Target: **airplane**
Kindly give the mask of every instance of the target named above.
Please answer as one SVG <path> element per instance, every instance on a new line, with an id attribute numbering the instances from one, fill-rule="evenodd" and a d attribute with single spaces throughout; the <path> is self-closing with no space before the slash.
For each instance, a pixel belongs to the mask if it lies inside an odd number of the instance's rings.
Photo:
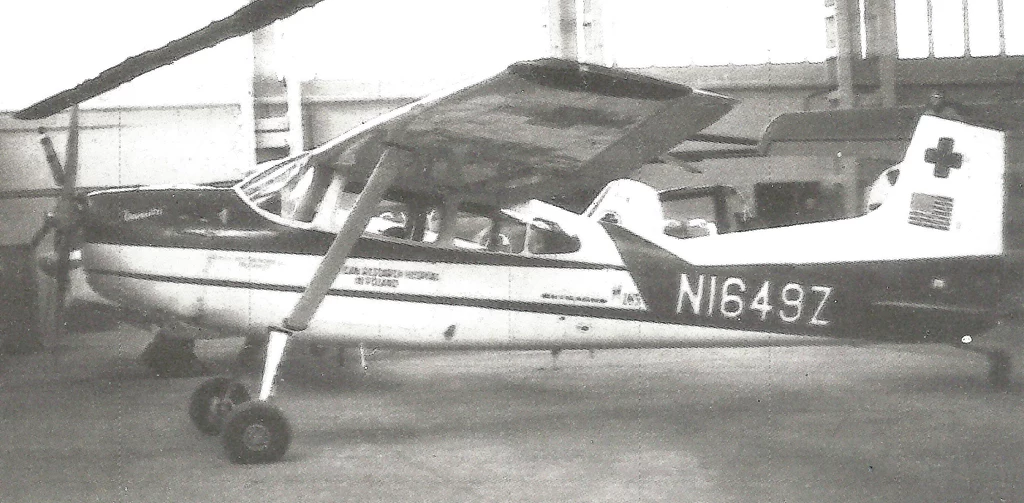
<path id="1" fill-rule="evenodd" d="M 998 324 L 1024 280 L 1007 251 L 1005 236 L 1006 132 L 972 123 L 921 115 L 885 200 L 866 215 L 841 220 L 735 232 L 704 229 L 706 236 L 690 237 L 668 232 L 661 208 L 638 188 L 636 200 L 610 189 L 580 216 L 564 211 L 510 220 L 526 226 L 502 239 L 509 208 L 526 201 L 601 189 L 704 130 L 734 107 L 733 98 L 617 69 L 556 58 L 516 63 L 488 79 L 413 102 L 307 152 L 279 161 L 232 186 L 125 187 L 89 193 L 74 219 L 82 224 L 82 263 L 91 287 L 107 298 L 227 333 L 267 338 L 262 379 L 255 397 L 234 377 L 215 377 L 202 383 L 189 398 L 189 418 L 202 433 L 219 436 L 232 462 L 265 463 L 282 459 L 293 435 L 285 413 L 272 402 L 275 379 L 290 340 L 305 339 L 345 346 L 490 350 L 775 346 L 819 345 L 852 341 L 940 343 L 967 346 Z M 116 70 L 87 83 L 17 113 L 20 118 L 40 118 L 89 97 L 125 78 Z M 459 224 L 477 218 L 490 220 L 479 246 L 456 245 Z M 366 232 L 373 219 L 403 221 L 400 234 Z M 431 212 L 438 218 L 436 235 L 424 242 Z M 351 204 L 338 205 L 346 191 L 359 193 Z"/>

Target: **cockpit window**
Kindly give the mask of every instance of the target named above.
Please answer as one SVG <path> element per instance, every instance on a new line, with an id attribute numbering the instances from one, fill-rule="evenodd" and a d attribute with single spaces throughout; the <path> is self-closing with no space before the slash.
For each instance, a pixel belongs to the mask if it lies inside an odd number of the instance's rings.
<path id="1" fill-rule="evenodd" d="M 527 230 L 527 225 L 504 214 L 499 218 L 492 220 L 487 224 L 473 237 L 472 242 L 487 250 L 496 252 L 517 254 L 522 253 L 524 249 Z"/>
<path id="2" fill-rule="evenodd" d="M 339 231 L 355 202 L 356 194 L 344 192 L 345 178 L 329 167 L 309 165 L 305 156 L 277 164 L 242 181 L 237 187 L 244 198 L 254 206 L 289 220 L 307 223 L 313 228 L 331 232 Z M 443 246 L 480 249 L 504 253 L 541 255 L 571 253 L 580 250 L 580 239 L 568 234 L 555 222 L 539 218 L 527 223 L 525 218 L 501 211 L 494 217 L 460 211 L 445 232 Z M 384 200 L 380 203 L 377 212 L 367 225 L 366 232 L 389 237 L 428 243 L 438 241 L 441 233 L 440 211 L 436 204 L 417 200 L 401 201 Z M 619 218 L 613 214 L 608 218 Z"/>
<path id="3" fill-rule="evenodd" d="M 310 165 L 306 162 L 307 157 L 303 156 L 297 159 L 288 160 L 272 166 L 245 179 L 238 186 L 243 195 L 247 198 L 256 206 L 280 215 L 281 197 L 282 191 L 293 190 L 305 176 L 311 178 L 312 171 Z"/>
<path id="4" fill-rule="evenodd" d="M 308 163 L 306 156 L 279 163 L 242 181 L 238 186 L 243 198 L 248 199 L 252 205 L 286 219 L 310 224 L 314 228 L 330 232 L 338 232 L 355 202 L 357 195 L 344 191 L 345 179 L 340 173 L 329 167 L 313 166 Z M 392 237 L 407 238 L 409 234 L 409 221 L 413 213 L 408 204 L 385 200 L 380 203 L 378 212 L 369 223 L 365 231 Z M 429 229 L 424 229 L 418 233 L 420 240 L 429 233 Z"/>
<path id="5" fill-rule="evenodd" d="M 526 237 L 526 248 L 529 253 L 539 255 L 572 253 L 580 250 L 581 244 L 579 238 L 569 235 L 556 223 L 547 219 L 536 218 L 530 224 Z"/>

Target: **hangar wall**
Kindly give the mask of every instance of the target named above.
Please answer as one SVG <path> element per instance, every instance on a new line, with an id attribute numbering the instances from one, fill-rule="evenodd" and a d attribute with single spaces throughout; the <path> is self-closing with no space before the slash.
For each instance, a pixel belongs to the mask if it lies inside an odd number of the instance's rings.
<path id="1" fill-rule="evenodd" d="M 82 110 L 81 115 L 79 185 L 86 187 L 173 183 L 196 183 L 235 178 L 243 171 L 237 106 L 215 105 L 211 106 L 101 110 Z M 0 199 L 0 245 L 26 243 L 52 205 L 51 199 L 39 196 L 53 186 L 43 150 L 38 141 L 37 127 L 46 127 L 62 160 L 67 136 L 68 114 L 64 113 L 40 121 L 18 121 L 6 114 L 0 115 L 0 190 L 6 197 Z"/>
<path id="2" fill-rule="evenodd" d="M 87 109 L 82 111 L 81 185 L 94 187 L 159 183 L 199 183 L 236 178 L 249 169 L 246 139 L 239 105 L 216 104 L 181 107 L 113 109 Z M 710 128 L 708 132 L 757 137 L 772 118 L 783 112 L 832 108 L 836 86 L 830 62 L 787 64 L 639 69 L 643 73 L 735 96 L 741 102 L 731 113 Z M 0 245 L 27 243 L 52 203 L 33 191 L 53 187 L 35 129 L 41 125 L 50 130 L 58 150 L 62 155 L 68 115 L 64 114 L 40 121 L 18 121 L 0 112 L 0 193 L 8 197 L 0 198 Z M 666 165 L 648 165 L 640 178 L 658 187 L 722 184 L 734 185 L 750 198 L 755 183 L 815 180 L 826 186 L 841 185 L 846 192 L 847 213 L 857 212 L 856 166 L 808 157 L 776 157 L 770 158 L 709 160 L 700 163 L 701 175 Z M 1024 99 L 1024 87 L 1020 83 L 1024 61 L 1022 57 L 899 60 L 896 93 L 898 104 L 923 105 L 932 89 L 940 86 L 950 96 L 962 102 L 994 101 Z M 314 147 L 364 121 L 402 105 L 427 92 L 423 82 L 411 82 L 405 93 L 398 82 L 372 85 L 320 80 L 303 83 L 302 112 L 306 147 Z M 872 79 L 869 65 L 855 88 L 860 105 L 877 106 L 877 79 Z"/>

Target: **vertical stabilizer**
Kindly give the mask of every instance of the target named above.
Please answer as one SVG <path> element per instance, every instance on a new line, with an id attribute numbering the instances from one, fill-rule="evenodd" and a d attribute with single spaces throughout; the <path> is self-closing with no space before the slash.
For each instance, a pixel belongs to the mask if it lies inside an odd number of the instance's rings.
<path id="1" fill-rule="evenodd" d="M 617 224 L 641 235 L 659 234 L 663 232 L 665 224 L 664 215 L 658 193 L 655 189 L 641 182 L 627 179 L 621 179 L 610 182 L 599 194 L 583 214 L 587 218 L 599 221 Z"/>
<path id="2" fill-rule="evenodd" d="M 902 162 L 882 174 L 876 182 L 869 197 L 869 206 L 877 206 L 864 219 L 870 222 L 879 235 L 898 247 L 903 258 L 961 257 L 999 255 L 1003 252 L 1003 231 L 1005 156 L 1005 133 L 998 131 L 932 116 L 922 116 Z"/>

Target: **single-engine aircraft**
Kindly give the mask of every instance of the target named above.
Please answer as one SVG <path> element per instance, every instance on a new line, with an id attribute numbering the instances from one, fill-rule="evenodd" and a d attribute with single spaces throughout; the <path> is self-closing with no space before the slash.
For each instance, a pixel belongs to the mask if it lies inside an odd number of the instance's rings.
<path id="1" fill-rule="evenodd" d="M 189 402 L 190 417 L 201 432 L 220 435 L 230 459 L 244 463 L 274 462 L 286 454 L 292 433 L 285 415 L 270 399 L 288 340 L 300 338 L 347 346 L 454 349 L 575 349 L 809 345 L 848 340 L 966 344 L 996 325 L 1006 300 L 1021 289 L 1021 277 L 1004 252 L 1005 134 L 998 130 L 927 115 L 920 118 L 884 203 L 863 216 L 838 221 L 684 238 L 667 231 L 658 210 L 635 212 L 647 200 L 604 194 L 582 216 L 541 210 L 519 233 L 503 231 L 501 208 L 555 195 L 597 190 L 697 134 L 731 109 L 734 99 L 617 69 L 547 58 L 519 63 L 481 82 L 428 97 L 369 122 L 317 148 L 283 160 L 229 187 L 196 186 L 113 189 L 89 194 L 77 219 L 83 226 L 82 258 L 90 285 L 104 297 L 231 334 L 269 335 L 262 379 L 255 400 L 241 383 L 222 376 L 201 383 Z M 108 71 L 88 83 L 18 113 L 23 119 L 46 116 L 138 75 L 140 60 L 127 60 L 132 72 Z M 460 222 L 482 217 L 491 221 L 481 240 L 459 239 Z M 426 240 L 430 220 L 437 224 Z"/>

